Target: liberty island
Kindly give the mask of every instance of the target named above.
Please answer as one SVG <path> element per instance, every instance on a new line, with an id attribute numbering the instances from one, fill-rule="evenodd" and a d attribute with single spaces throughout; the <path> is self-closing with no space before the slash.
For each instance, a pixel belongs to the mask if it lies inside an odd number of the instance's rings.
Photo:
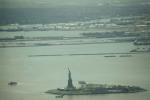
<path id="1" fill-rule="evenodd" d="M 71 73 L 70 69 L 68 67 L 68 83 L 66 88 L 62 89 L 59 88 L 46 91 L 45 93 L 47 93 L 59 95 L 84 95 L 99 94 L 103 94 L 118 93 L 131 93 L 142 92 L 146 91 L 146 90 L 140 87 L 136 86 L 128 86 L 118 85 L 114 85 L 98 84 L 93 84 L 87 83 L 83 81 L 79 81 L 80 87 L 78 88 L 75 87 L 72 82 Z"/>

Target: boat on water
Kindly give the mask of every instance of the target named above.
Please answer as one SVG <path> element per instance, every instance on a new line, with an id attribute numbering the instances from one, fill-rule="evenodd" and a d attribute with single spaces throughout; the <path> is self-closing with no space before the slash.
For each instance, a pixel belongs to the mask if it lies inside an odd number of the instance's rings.
<path id="1" fill-rule="evenodd" d="M 62 89 L 58 88 L 59 89 L 54 89 L 46 91 L 46 93 L 54 94 L 59 95 L 84 95 L 98 94 L 102 94 L 117 93 L 133 93 L 146 91 L 146 90 L 140 87 L 136 86 L 129 86 L 117 85 L 113 85 L 99 84 L 95 84 L 87 83 L 83 81 L 79 81 L 80 87 L 78 88 L 75 87 L 72 82 L 71 73 L 69 69 L 68 68 L 69 73 L 68 74 L 68 84 L 66 88 Z"/>
<path id="2" fill-rule="evenodd" d="M 120 57 L 132 57 L 132 55 L 120 55 Z"/>
<path id="3" fill-rule="evenodd" d="M 106 57 L 117 57 L 114 55 L 105 55 L 107 56 L 103 56 Z"/>
<path id="4" fill-rule="evenodd" d="M 11 86 L 15 86 L 19 83 L 12 81 L 7 84 Z"/>
<path id="5" fill-rule="evenodd" d="M 64 95 L 57 95 L 56 98 L 63 98 Z"/>

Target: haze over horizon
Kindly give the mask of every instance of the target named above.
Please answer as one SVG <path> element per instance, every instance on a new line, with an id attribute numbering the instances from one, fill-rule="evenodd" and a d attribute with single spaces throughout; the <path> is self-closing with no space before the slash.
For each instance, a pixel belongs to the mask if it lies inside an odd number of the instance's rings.
<path id="1" fill-rule="evenodd" d="M 52 7 L 67 6 L 95 6 L 110 5 L 116 5 L 120 6 L 132 4 L 134 5 L 135 4 L 146 4 L 150 5 L 150 1 L 148 0 L 106 0 L 108 1 L 104 0 L 81 0 L 83 1 L 79 0 L 0 0 L 0 8 L 47 8 Z"/>
<path id="2" fill-rule="evenodd" d="M 150 15 L 150 1 L 148 0 L 80 0 L 32 0 L 0 0 L 0 25 L 13 24 L 13 23 L 26 24 L 37 24 L 56 23 L 60 23 L 78 21 L 82 21 L 94 19 L 94 20 L 105 16 L 109 17 L 120 16 L 125 16 Z"/>

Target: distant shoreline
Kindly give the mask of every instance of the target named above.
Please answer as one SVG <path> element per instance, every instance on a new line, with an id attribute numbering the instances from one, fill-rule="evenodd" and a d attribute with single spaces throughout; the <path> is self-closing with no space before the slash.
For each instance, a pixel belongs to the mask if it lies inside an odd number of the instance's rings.
<path id="1" fill-rule="evenodd" d="M 131 52 L 132 53 L 128 52 L 130 53 L 95 53 L 83 54 L 61 54 L 47 55 L 30 55 L 27 57 L 41 57 L 54 56 L 80 56 L 85 55 L 83 56 L 87 55 L 85 56 L 99 55 L 104 55 L 104 57 L 131 57 L 131 55 L 129 54 L 141 54 L 146 53 L 144 54 L 150 53 L 150 52 L 133 52 L 135 53 Z M 120 55 L 118 56 L 113 56 L 115 55 Z"/>

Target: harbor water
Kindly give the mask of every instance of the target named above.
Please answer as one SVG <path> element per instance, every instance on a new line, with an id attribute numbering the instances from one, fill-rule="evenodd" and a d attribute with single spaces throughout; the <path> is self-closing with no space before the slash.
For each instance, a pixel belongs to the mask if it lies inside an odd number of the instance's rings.
<path id="1" fill-rule="evenodd" d="M 123 43 L 105 43 L 93 44 L 71 45 L 59 45 L 47 46 L 25 47 L 12 47 L 0 48 L 0 100 L 56 100 L 55 95 L 43 93 L 50 89 L 63 88 L 67 86 L 68 72 L 67 68 L 69 67 L 72 73 L 72 77 L 74 86 L 78 87 L 78 81 L 86 81 L 90 83 L 106 84 L 113 85 L 131 85 L 139 86 L 143 88 L 149 90 L 145 92 L 133 93 L 108 94 L 88 95 L 83 95 L 63 96 L 62 100 L 150 100 L 150 77 L 149 79 L 150 73 L 150 52 L 131 54 L 127 54 L 131 56 L 126 56 L 126 54 L 120 54 L 123 53 L 129 53 L 133 49 L 137 47 L 130 42 L 125 42 Z M 80 32 L 52 32 L 28 32 L 24 33 L 24 32 L 20 33 L 18 32 L 0 33 L 2 37 L 13 36 L 20 34 L 26 36 L 49 36 L 49 35 L 53 36 L 58 35 L 63 36 L 67 35 L 68 36 L 78 36 Z M 11 86 L 7 84 L 11 81 L 14 81 L 18 83 L 16 86 Z M 59 43 L 61 41 L 55 41 Z"/>

